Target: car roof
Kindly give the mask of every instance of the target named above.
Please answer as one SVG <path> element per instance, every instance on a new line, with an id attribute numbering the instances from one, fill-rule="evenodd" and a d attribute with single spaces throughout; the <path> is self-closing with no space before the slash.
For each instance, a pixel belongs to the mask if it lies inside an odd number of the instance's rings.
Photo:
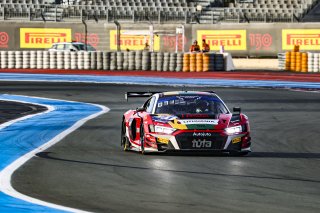
<path id="1" fill-rule="evenodd" d="M 56 43 L 53 43 L 53 45 L 56 44 L 83 44 L 84 46 L 84 43 L 80 42 L 60 42 Z M 88 43 L 88 45 L 89 45 L 89 44 Z"/>

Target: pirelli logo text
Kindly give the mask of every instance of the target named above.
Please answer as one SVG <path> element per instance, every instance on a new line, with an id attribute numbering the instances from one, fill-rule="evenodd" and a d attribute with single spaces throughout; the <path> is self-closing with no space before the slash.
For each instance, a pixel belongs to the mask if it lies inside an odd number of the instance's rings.
<path id="1" fill-rule="evenodd" d="M 121 34 L 120 39 L 120 46 L 121 50 L 128 50 L 126 49 L 133 50 L 143 50 L 147 41 L 150 46 L 150 36 L 138 35 L 129 35 Z M 117 50 L 117 35 L 116 30 L 110 30 L 110 49 L 113 50 Z M 159 49 L 160 51 L 160 38 L 156 36 L 154 38 L 154 50 L 158 51 Z M 132 32 L 133 34 L 140 31 L 135 30 L 127 31 L 128 32 Z"/>
<path id="2" fill-rule="evenodd" d="M 220 50 L 220 46 L 224 46 L 225 51 L 226 50 L 245 50 L 247 49 L 246 38 L 246 30 L 201 30 L 197 31 L 197 39 L 199 44 L 203 43 L 202 42 L 202 39 L 205 39 L 210 46 L 211 51 L 212 50 Z"/>
<path id="3" fill-rule="evenodd" d="M 282 49 L 285 50 L 292 50 L 294 47 L 294 45 L 299 45 L 301 50 L 320 50 L 320 30 L 318 29 L 286 29 L 282 30 Z"/>
<path id="4" fill-rule="evenodd" d="M 49 28 L 20 28 L 20 47 L 23 48 L 49 48 L 51 47 L 53 43 L 62 42 L 71 42 L 71 29 Z"/>

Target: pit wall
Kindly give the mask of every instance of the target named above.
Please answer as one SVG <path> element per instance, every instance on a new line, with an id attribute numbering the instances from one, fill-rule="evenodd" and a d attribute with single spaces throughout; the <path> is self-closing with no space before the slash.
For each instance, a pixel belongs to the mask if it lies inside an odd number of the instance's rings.
<path id="1" fill-rule="evenodd" d="M 182 48 L 182 36 L 179 37 L 178 42 L 179 51 L 183 49 L 187 51 L 195 38 L 199 43 L 204 38 L 210 45 L 211 51 L 219 51 L 222 44 L 225 51 L 232 53 L 233 56 L 251 56 L 255 57 L 270 56 L 276 57 L 279 52 L 285 52 L 293 49 L 293 45 L 300 45 L 300 50 L 304 51 L 319 52 L 320 48 L 320 23 L 274 23 L 226 24 L 205 25 L 185 25 L 185 46 Z M 0 23 L 0 50 L 44 50 L 50 47 L 53 42 L 70 41 L 72 40 L 85 42 L 85 26 L 81 23 L 58 23 L 26 22 L 10 22 L 4 21 Z M 103 23 L 88 22 L 87 35 L 87 42 L 101 51 L 116 51 L 117 47 L 116 42 L 116 25 Z M 171 52 L 175 51 L 175 47 L 176 39 L 174 34 L 177 27 L 182 26 L 177 24 L 154 25 L 155 34 L 156 34 L 154 43 L 155 51 L 167 52 Z M 142 50 L 146 40 L 144 35 L 121 35 L 121 50 Z M 140 30 L 149 30 L 149 24 L 136 24 L 128 23 L 126 24 L 121 24 L 121 30 L 130 34 Z"/>

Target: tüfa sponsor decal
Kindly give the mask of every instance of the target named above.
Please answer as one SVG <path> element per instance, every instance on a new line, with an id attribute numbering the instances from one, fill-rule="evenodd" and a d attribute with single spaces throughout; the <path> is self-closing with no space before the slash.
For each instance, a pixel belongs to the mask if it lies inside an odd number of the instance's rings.
<path id="1" fill-rule="evenodd" d="M 212 141 L 208 141 L 205 139 L 201 140 L 203 139 L 194 139 L 192 142 L 192 147 L 195 148 L 211 148 L 212 146 Z"/>
<path id="2" fill-rule="evenodd" d="M 126 49 L 133 50 L 143 50 L 146 42 L 150 45 L 150 36 L 146 35 L 130 35 L 121 34 L 120 39 L 120 44 L 121 50 L 128 50 Z M 110 30 L 110 49 L 113 50 L 117 50 L 117 31 L 115 30 Z M 154 50 L 158 51 L 159 49 L 160 51 L 160 39 L 158 36 L 154 36 Z M 139 34 L 140 31 L 136 30 L 129 30 L 131 31 L 126 31 L 126 32 L 135 34 Z M 145 31 L 141 31 L 142 32 L 141 34 L 145 33 L 143 32 Z M 121 31 L 120 33 L 124 32 L 125 31 Z"/>
<path id="3" fill-rule="evenodd" d="M 282 30 L 282 49 L 285 50 L 292 50 L 294 47 L 294 45 L 299 45 L 301 50 L 320 50 L 320 30 L 318 29 L 286 29 Z"/>
<path id="4" fill-rule="evenodd" d="M 247 50 L 246 37 L 246 30 L 198 30 L 197 33 L 197 38 L 198 42 L 201 46 L 203 38 L 210 45 L 210 49 L 213 50 L 220 50 L 220 46 L 224 46 L 225 51 L 226 50 Z"/>
<path id="5" fill-rule="evenodd" d="M 51 47 L 53 43 L 64 42 L 71 42 L 71 29 L 59 28 L 20 28 L 20 48 L 49 48 Z"/>

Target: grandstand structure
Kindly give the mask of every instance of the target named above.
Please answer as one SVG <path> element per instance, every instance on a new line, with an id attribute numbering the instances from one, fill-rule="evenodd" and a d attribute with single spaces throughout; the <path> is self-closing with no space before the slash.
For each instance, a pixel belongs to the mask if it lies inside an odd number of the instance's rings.
<path id="1" fill-rule="evenodd" d="M 118 21 L 121 22 L 141 22 L 164 23 L 189 23 L 210 24 L 224 22 L 300 22 L 310 10 L 319 4 L 319 0 L 0 0 L 0 19 L 5 20 L 19 20 L 68 22 L 86 20 L 110 22 Z"/>

